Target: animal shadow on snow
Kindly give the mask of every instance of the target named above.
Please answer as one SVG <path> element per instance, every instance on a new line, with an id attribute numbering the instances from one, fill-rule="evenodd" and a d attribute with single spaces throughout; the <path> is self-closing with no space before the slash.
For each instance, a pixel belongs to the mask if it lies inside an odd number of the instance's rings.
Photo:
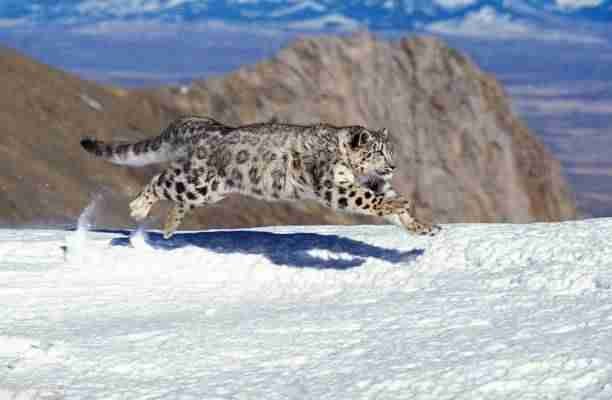
<path id="1" fill-rule="evenodd" d="M 330 269 L 343 270 L 360 266 L 369 258 L 374 258 L 391 263 L 404 263 L 412 261 L 424 253 L 424 249 L 415 249 L 408 251 L 401 251 L 380 247 L 356 240 L 334 235 L 327 235 L 312 233 L 276 233 L 242 230 L 187 233 L 177 233 L 169 240 L 164 239 L 160 233 L 148 232 L 146 238 L 147 243 L 154 248 L 171 250 L 191 246 L 197 247 L 222 254 L 238 254 L 261 255 L 267 258 L 272 264 L 303 268 Z M 126 236 L 111 239 L 111 246 L 131 246 L 130 237 L 131 231 L 112 231 Z"/>

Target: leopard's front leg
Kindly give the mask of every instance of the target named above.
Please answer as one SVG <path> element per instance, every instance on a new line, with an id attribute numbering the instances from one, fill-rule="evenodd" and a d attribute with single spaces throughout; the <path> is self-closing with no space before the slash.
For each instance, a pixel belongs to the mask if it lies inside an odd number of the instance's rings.
<path id="1" fill-rule="evenodd" d="M 400 226 L 415 234 L 433 236 L 441 230 L 439 226 L 418 220 L 414 217 L 413 206 L 413 202 L 400 196 L 391 197 L 387 197 L 385 193 L 377 193 L 367 188 L 352 183 L 344 185 L 331 187 L 323 191 L 322 196 L 326 204 L 334 209 L 381 217 L 390 222 Z"/>
<path id="2" fill-rule="evenodd" d="M 392 198 L 385 198 L 381 201 L 379 206 L 375 208 L 377 215 L 381 216 L 387 221 L 404 228 L 411 232 L 419 235 L 434 236 L 441 230 L 440 226 L 418 220 L 414 215 L 414 206 L 412 202 L 400 196 Z"/>
<path id="3" fill-rule="evenodd" d="M 384 209 L 382 217 L 389 222 L 404 228 L 411 232 L 419 235 L 434 236 L 441 230 L 441 227 L 428 222 L 417 220 L 414 215 L 412 202 L 400 197 L 396 197 L 388 200 L 381 203 Z"/>

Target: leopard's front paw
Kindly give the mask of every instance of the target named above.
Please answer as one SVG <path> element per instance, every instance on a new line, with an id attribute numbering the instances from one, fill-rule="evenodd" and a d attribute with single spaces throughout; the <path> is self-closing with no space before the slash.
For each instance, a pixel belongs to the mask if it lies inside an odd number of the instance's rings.
<path id="1" fill-rule="evenodd" d="M 415 228 L 414 232 L 419 235 L 428 236 L 432 237 L 437 235 L 442 229 L 439 225 L 428 223 L 417 222 L 418 227 L 417 225 Z"/>
<path id="2" fill-rule="evenodd" d="M 441 226 L 425 222 L 418 221 L 414 219 L 408 213 L 404 213 L 399 215 L 400 220 L 405 228 L 410 231 L 418 235 L 428 236 L 433 237 L 441 231 Z"/>

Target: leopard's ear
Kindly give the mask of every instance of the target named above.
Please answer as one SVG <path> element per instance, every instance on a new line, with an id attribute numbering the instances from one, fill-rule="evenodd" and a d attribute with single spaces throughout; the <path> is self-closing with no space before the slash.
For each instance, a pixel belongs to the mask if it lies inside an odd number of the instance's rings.
<path id="1" fill-rule="evenodd" d="M 380 132 L 383 137 L 388 138 L 389 136 L 389 132 L 387 128 L 383 128 Z"/>

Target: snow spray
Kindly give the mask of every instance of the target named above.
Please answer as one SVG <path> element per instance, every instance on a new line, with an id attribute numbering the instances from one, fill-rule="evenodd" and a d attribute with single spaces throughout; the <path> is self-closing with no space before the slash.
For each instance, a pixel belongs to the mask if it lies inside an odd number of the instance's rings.
<path id="1" fill-rule="evenodd" d="M 77 223 L 77 228 L 75 232 L 66 236 L 66 245 L 61 247 L 64 252 L 65 258 L 72 254 L 81 252 L 86 247 L 85 243 L 87 240 L 87 233 L 91 228 L 93 220 L 95 216 L 95 212 L 97 205 L 101 199 L 101 195 L 95 195 L 91 201 L 80 214 Z"/>

